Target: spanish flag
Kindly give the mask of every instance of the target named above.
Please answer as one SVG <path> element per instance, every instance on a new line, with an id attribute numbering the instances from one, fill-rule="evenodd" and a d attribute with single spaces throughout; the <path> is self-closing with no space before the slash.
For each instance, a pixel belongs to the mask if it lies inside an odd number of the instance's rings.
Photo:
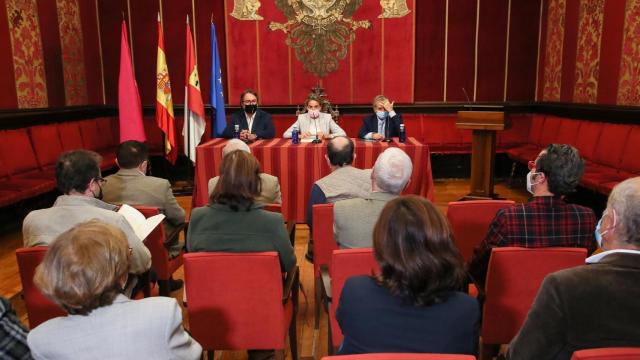
<path id="1" fill-rule="evenodd" d="M 165 157 L 174 165 L 177 158 L 177 147 L 175 133 L 175 122 L 171 90 L 171 84 L 164 49 L 164 42 L 163 29 L 159 13 L 158 16 L 158 45 L 157 56 L 156 79 L 156 122 L 158 126 L 164 133 L 164 149 Z"/>
<path id="2" fill-rule="evenodd" d="M 197 63 L 192 34 L 190 28 L 188 16 L 187 18 L 186 31 L 186 43 L 185 100 L 184 123 L 183 132 L 185 148 L 185 153 L 195 164 L 196 158 L 196 147 L 200 142 L 201 138 L 205 131 L 204 110 L 197 67 Z"/>

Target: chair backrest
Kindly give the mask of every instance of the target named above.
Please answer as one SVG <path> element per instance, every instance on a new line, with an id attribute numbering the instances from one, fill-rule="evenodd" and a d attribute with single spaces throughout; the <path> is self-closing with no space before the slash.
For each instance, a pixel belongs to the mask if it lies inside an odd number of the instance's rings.
<path id="1" fill-rule="evenodd" d="M 185 285 L 188 302 L 189 327 L 193 336 L 205 349 L 226 350 L 251 349 L 283 349 L 288 325 L 284 327 L 283 287 L 278 254 L 274 252 L 235 253 L 201 252 L 184 254 Z"/>
<path id="2" fill-rule="evenodd" d="M 269 204 L 265 204 L 263 208 L 264 210 L 278 213 L 282 214 L 282 205 L 280 204 L 275 203 L 271 203 Z"/>
<path id="3" fill-rule="evenodd" d="M 171 275 L 171 270 L 169 266 L 169 254 L 164 244 L 166 237 L 165 229 L 162 222 L 150 233 L 144 241 L 145 246 L 148 248 L 152 259 L 152 266 L 160 279 L 168 279 Z M 134 205 L 133 207 L 142 213 L 147 218 L 154 216 L 160 213 L 158 208 L 154 207 L 138 205 Z"/>
<path id="4" fill-rule="evenodd" d="M 47 251 L 47 247 L 40 246 L 38 247 L 20 248 L 16 250 L 16 255 L 23 291 L 23 295 L 28 315 L 30 328 L 32 329 L 44 322 L 53 318 L 68 315 L 63 309 L 43 295 L 33 282 L 36 267 L 41 263 Z"/>
<path id="5" fill-rule="evenodd" d="M 471 355 L 451 354 L 436 354 L 414 353 L 371 353 L 367 354 L 341 355 L 322 357 L 322 360 L 474 360 L 477 358 Z"/>
<path id="6" fill-rule="evenodd" d="M 498 210 L 515 205 L 515 202 L 510 200 L 478 200 L 476 201 L 467 201 L 451 202 L 448 204 L 447 215 L 454 237 L 455 242 L 465 262 L 468 262 L 472 257 L 474 248 L 482 241 L 488 230 L 489 225 L 494 218 Z"/>
<path id="7" fill-rule="evenodd" d="M 349 249 L 335 250 L 332 255 L 331 294 L 332 299 L 329 312 L 332 340 L 332 344 L 336 346 L 342 343 L 343 335 L 335 317 L 336 311 L 338 307 L 340 297 L 344 284 L 349 277 L 360 275 L 372 275 L 379 272 L 379 266 L 374 256 L 373 248 L 360 248 L 356 249 Z"/>
<path id="8" fill-rule="evenodd" d="M 640 347 L 613 347 L 609 348 L 598 348 L 575 351 L 572 356 L 571 360 L 635 360 L 640 359 Z"/>
<path id="9" fill-rule="evenodd" d="M 486 296 L 484 308 L 482 327 L 483 343 L 490 344 L 506 344 L 510 342 L 522 325 L 525 319 L 542 282 L 546 275 L 567 268 L 584 265 L 587 253 L 585 248 L 565 248 L 561 247 L 541 248 L 527 248 L 505 247 L 503 248 L 493 248 L 489 263 L 485 288 Z"/>
<path id="10" fill-rule="evenodd" d="M 333 204 L 314 204 L 312 211 L 313 223 L 312 234 L 313 240 L 314 272 L 315 276 L 319 276 L 321 265 L 328 265 L 331 272 L 331 262 L 332 252 L 338 248 L 334 238 L 333 227 L 334 216 L 333 211 Z"/>

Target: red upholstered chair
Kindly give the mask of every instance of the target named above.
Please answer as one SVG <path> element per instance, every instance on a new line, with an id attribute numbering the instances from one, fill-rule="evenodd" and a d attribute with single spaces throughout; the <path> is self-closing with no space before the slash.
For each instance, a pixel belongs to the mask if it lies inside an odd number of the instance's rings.
<path id="1" fill-rule="evenodd" d="M 359 249 L 345 249 L 333 251 L 331 268 L 332 272 L 330 278 L 323 271 L 323 281 L 327 298 L 330 303 L 329 314 L 329 344 L 328 348 L 331 355 L 343 341 L 343 335 L 335 317 L 336 311 L 338 307 L 340 297 L 344 284 L 349 277 L 360 275 L 370 275 L 379 272 L 379 266 L 374 256 L 372 248 L 361 248 Z"/>
<path id="2" fill-rule="evenodd" d="M 162 222 L 147 237 L 144 241 L 145 246 L 149 249 L 152 259 L 152 266 L 157 275 L 159 291 L 159 296 L 170 296 L 169 281 L 172 275 L 179 267 L 183 265 L 183 251 L 177 256 L 171 259 L 164 244 L 167 237 L 178 237 L 180 232 L 184 229 L 186 225 L 179 226 L 173 232 L 173 234 L 166 234 Z M 133 206 L 147 218 L 159 214 L 159 209 L 155 207 L 137 205 Z"/>
<path id="3" fill-rule="evenodd" d="M 290 345 L 293 359 L 297 360 L 296 315 L 297 310 L 298 272 L 297 266 L 288 274 L 284 286 L 277 252 L 235 253 L 200 252 L 184 254 L 185 285 L 188 302 L 189 329 L 192 335 L 208 352 L 209 358 L 213 358 L 213 350 L 276 349 L 276 359 L 284 359 L 287 329 L 289 329 Z"/>
<path id="4" fill-rule="evenodd" d="M 287 221 L 285 218 L 285 222 L 290 241 L 292 247 L 295 247 L 296 227 L 295 229 L 296 224 L 295 221 Z M 262 208 L 267 211 L 276 212 L 282 214 L 282 205 L 277 203 L 270 203 L 272 204 L 267 204 Z"/>
<path id="5" fill-rule="evenodd" d="M 640 348 L 636 347 L 612 347 L 610 348 L 600 348 L 580 350 L 573 353 L 571 360 L 635 360 L 640 359 Z"/>
<path id="6" fill-rule="evenodd" d="M 312 212 L 313 222 L 312 236 L 313 240 L 313 250 L 314 256 L 313 260 L 314 268 L 314 284 L 315 306 L 315 329 L 319 329 L 320 313 L 320 308 L 322 300 L 322 286 L 320 280 L 320 266 L 326 265 L 331 273 L 331 267 L 330 267 L 332 252 L 338 248 L 334 238 L 333 229 L 333 204 L 318 204 L 313 206 Z"/>
<path id="7" fill-rule="evenodd" d="M 493 249 L 490 257 L 485 288 L 486 297 L 483 310 L 482 335 L 482 354 L 481 359 L 490 359 L 497 351 L 498 345 L 509 343 L 519 330 L 524 322 L 541 284 L 546 275 L 563 269 L 583 265 L 588 251 L 583 248 L 565 248 L 561 247 L 539 248 L 502 247 Z"/>
<path id="8" fill-rule="evenodd" d="M 372 353 L 370 354 L 342 355 L 330 356 L 323 357 L 322 360 L 476 360 L 475 356 L 470 355 L 450 354 L 434 354 L 412 353 Z"/>
<path id="9" fill-rule="evenodd" d="M 451 202 L 448 204 L 447 215 L 454 237 L 455 242 L 465 262 L 468 262 L 472 257 L 474 248 L 482 241 L 488 230 L 489 225 L 494 218 L 498 210 L 515 205 L 515 202 L 510 200 L 478 200 L 476 201 L 465 201 Z"/>
<path id="10" fill-rule="evenodd" d="M 16 254 L 19 271 L 23 289 L 22 293 L 25 303 L 29 320 L 29 324 L 31 329 L 48 320 L 53 318 L 68 315 L 63 309 L 43 295 L 33 282 L 36 267 L 41 263 L 47 251 L 47 247 L 41 246 L 40 247 L 20 248 L 16 250 Z"/>

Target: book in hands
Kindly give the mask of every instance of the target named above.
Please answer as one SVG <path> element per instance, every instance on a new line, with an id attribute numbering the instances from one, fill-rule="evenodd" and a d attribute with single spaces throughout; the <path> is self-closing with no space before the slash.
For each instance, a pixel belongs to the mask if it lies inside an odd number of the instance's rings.
<path id="1" fill-rule="evenodd" d="M 151 217 L 147 218 L 138 210 L 124 203 L 117 212 L 123 216 L 131 226 L 138 238 L 143 242 L 149 234 L 164 220 L 165 216 L 164 214 L 158 214 Z"/>

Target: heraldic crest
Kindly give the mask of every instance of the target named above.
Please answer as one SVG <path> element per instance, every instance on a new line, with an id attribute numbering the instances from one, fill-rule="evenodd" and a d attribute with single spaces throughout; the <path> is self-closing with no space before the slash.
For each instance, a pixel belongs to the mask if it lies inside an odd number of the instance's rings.
<path id="1" fill-rule="evenodd" d="M 276 5 L 289 21 L 285 23 L 270 22 L 269 27 L 272 31 L 282 30 L 287 35 L 286 44 L 295 51 L 296 58 L 304 64 L 304 69 L 321 78 L 337 70 L 339 61 L 345 58 L 350 44 L 355 40 L 355 31 L 359 28 L 370 28 L 370 22 L 366 20 L 356 21 L 352 19 L 354 13 L 360 6 L 363 0 L 275 0 Z"/>

